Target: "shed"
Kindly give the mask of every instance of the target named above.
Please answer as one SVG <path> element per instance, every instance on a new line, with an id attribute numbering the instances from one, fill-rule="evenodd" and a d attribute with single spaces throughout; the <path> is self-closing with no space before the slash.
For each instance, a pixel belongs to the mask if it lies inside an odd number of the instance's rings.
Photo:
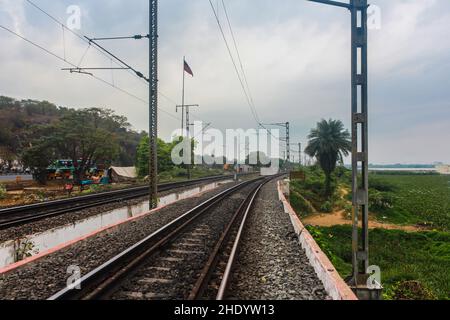
<path id="1" fill-rule="evenodd" d="M 132 182 L 137 180 L 137 172 L 135 167 L 111 167 L 109 170 L 109 175 L 111 182 L 115 183 L 128 182 Z"/>

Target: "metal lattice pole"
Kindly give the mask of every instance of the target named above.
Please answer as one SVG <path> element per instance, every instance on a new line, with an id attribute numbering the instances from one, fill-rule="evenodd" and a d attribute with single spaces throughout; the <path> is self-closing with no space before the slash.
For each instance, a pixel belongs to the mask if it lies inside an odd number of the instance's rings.
<path id="1" fill-rule="evenodd" d="M 149 0 L 150 9 L 149 38 L 149 66 L 150 70 L 149 75 L 150 80 L 149 97 L 149 130 L 150 146 L 149 169 L 149 183 L 150 209 L 155 209 L 158 205 L 157 175 L 158 177 L 157 162 L 158 158 L 157 151 L 158 125 L 158 115 L 157 111 L 158 105 L 158 0 Z"/>
<path id="2" fill-rule="evenodd" d="M 300 143 L 298 144 L 299 150 L 299 164 L 302 165 L 302 143 Z"/>
<path id="3" fill-rule="evenodd" d="M 290 124 L 288 121 L 286 124 L 286 141 L 287 155 L 287 159 L 288 167 L 290 164 L 291 157 L 290 154 Z"/>
<path id="4" fill-rule="evenodd" d="M 352 0 L 348 3 L 326 0 L 308 0 L 349 9 L 351 13 L 351 82 L 352 145 L 352 185 L 353 207 L 352 254 L 353 271 L 349 283 L 360 297 L 364 299 L 376 299 L 380 297 L 381 288 L 368 288 L 369 248 L 369 196 L 368 192 L 369 188 L 368 139 L 368 42 L 367 11 L 368 5 L 367 0 Z M 360 179 L 358 172 L 360 166 L 362 170 Z M 359 216 L 363 217 L 360 229 Z"/>
<path id="5" fill-rule="evenodd" d="M 351 0 L 350 4 L 351 16 L 352 38 L 352 157 L 353 213 L 353 285 L 359 285 L 359 275 L 366 275 L 369 265 L 368 218 L 369 214 L 368 203 L 368 89 L 368 77 L 367 73 L 368 69 L 367 53 L 368 49 L 367 14 L 367 0 Z M 359 234 L 359 215 L 362 215 L 362 232 L 361 237 Z M 360 163 L 362 170 L 361 183 L 358 178 L 358 169 Z"/>

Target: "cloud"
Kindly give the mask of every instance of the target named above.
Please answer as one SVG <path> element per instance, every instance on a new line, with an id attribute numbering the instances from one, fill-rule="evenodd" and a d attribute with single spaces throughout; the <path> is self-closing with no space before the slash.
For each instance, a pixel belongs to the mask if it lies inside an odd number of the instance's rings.
<path id="1" fill-rule="evenodd" d="M 13 30 L 19 34 L 22 34 L 22 26 L 26 21 L 24 9 L 24 0 L 0 0 L 0 11 L 6 14 L 12 21 Z"/>
<path id="2" fill-rule="evenodd" d="M 263 122 L 278 122 L 291 121 L 293 142 L 305 142 L 309 129 L 322 118 L 337 118 L 350 125 L 350 19 L 347 11 L 304 1 L 292 0 L 227 0 L 228 9 L 258 112 Z M 450 162 L 450 151 L 446 148 L 427 146 L 427 154 L 416 152 L 416 141 L 445 141 L 434 128 L 450 127 L 450 93 L 446 84 L 450 73 L 450 42 L 446 41 L 450 27 L 450 7 L 445 0 L 378 0 L 382 15 L 382 29 L 369 32 L 369 51 L 371 162 L 423 162 L 432 159 Z M 202 119 L 219 129 L 256 127 L 207 0 L 165 0 L 160 3 L 159 71 L 161 92 L 170 99 L 160 96 L 160 107 L 171 114 L 160 113 L 160 135 L 168 139 L 172 131 L 181 125 L 174 105 L 181 102 L 182 58 L 185 54 L 196 76 L 186 80 L 186 103 L 199 103 L 201 108 L 193 110 L 193 119 Z M 59 70 L 67 64 L 0 30 L 0 44 L 9 50 L 0 50 L 1 71 L 0 80 L 1 94 L 24 98 L 46 99 L 68 107 L 107 107 L 127 116 L 137 130 L 147 129 L 148 105 L 87 76 L 71 74 Z M 0 0 L 0 17 L 5 25 L 19 31 L 26 37 L 62 56 L 65 48 L 67 59 L 78 64 L 88 45 L 67 32 L 64 44 L 60 26 L 22 0 Z M 148 31 L 148 10 L 146 2 L 137 1 L 132 7 L 125 1 L 97 1 L 79 0 L 76 4 L 82 8 L 82 33 L 92 37 L 144 34 Z M 148 67 L 148 42 L 134 41 L 104 41 L 104 46 L 146 74 Z M 96 75 L 147 101 L 149 91 L 144 83 L 126 71 L 96 72 Z M 36 3 L 63 22 L 67 19 L 66 8 L 74 2 L 67 0 L 55 1 L 43 0 Z M 91 47 L 81 65 L 90 67 L 111 66 L 111 61 Z M 233 50 L 222 9 L 220 18 Z"/>

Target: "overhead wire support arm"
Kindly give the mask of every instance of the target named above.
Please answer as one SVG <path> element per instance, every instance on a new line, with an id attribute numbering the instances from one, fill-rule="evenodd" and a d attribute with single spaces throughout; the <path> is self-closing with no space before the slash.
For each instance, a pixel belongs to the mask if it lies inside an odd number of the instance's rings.
<path id="1" fill-rule="evenodd" d="M 93 70 L 129 70 L 129 68 L 125 67 L 103 67 L 93 68 L 75 67 L 73 68 L 63 68 L 60 70 L 65 71 L 76 71 Z"/>
<path id="2" fill-rule="evenodd" d="M 89 43 L 93 45 L 113 58 L 123 65 L 131 70 L 139 77 L 145 80 L 150 83 L 150 79 L 146 77 L 140 72 L 135 69 L 112 53 L 100 45 L 93 39 L 86 36 L 85 37 L 89 42 Z"/>
<path id="3" fill-rule="evenodd" d="M 109 37 L 97 38 L 93 38 L 90 40 L 95 41 L 99 41 L 116 40 L 125 40 L 130 39 L 139 40 L 147 38 L 148 40 L 150 37 L 150 35 L 146 34 L 148 35 L 136 35 L 132 36 L 116 37 Z"/>
<path id="4" fill-rule="evenodd" d="M 337 1 L 325 0 L 308 0 L 308 1 L 320 3 L 324 4 L 331 5 L 339 7 L 348 8 L 346 9 L 351 9 L 351 5 L 350 4 Z"/>

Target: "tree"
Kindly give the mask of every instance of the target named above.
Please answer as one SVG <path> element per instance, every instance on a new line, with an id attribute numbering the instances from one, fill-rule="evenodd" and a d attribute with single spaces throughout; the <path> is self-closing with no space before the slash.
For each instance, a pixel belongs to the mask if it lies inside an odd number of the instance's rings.
<path id="1" fill-rule="evenodd" d="M 104 119 L 106 114 L 100 109 L 84 109 L 71 112 L 62 118 L 60 122 L 54 125 L 54 133 L 48 138 L 61 156 L 72 160 L 75 166 L 74 179 L 77 183 L 84 178 L 84 174 L 91 165 L 95 163 L 102 163 L 109 166 L 117 155 L 119 148 L 116 135 L 109 130 L 108 121 Z"/>
<path id="2" fill-rule="evenodd" d="M 33 178 L 41 184 L 46 184 L 47 180 L 47 169 L 50 164 L 54 161 L 55 157 L 54 149 L 49 145 L 47 140 L 44 140 L 25 150 L 22 155 L 22 160 L 25 166 L 32 168 Z"/>
<path id="3" fill-rule="evenodd" d="M 30 143 L 30 147 L 26 148 L 22 156 L 27 165 L 34 169 L 35 175 L 41 176 L 51 162 L 59 158 L 70 159 L 74 164 L 74 180 L 78 183 L 83 179 L 86 172 L 92 164 L 99 163 L 109 165 L 117 155 L 119 147 L 117 141 L 116 134 L 108 130 L 107 122 L 104 117 L 105 113 L 99 109 L 84 109 L 80 110 L 72 110 L 62 117 L 59 122 L 37 127 L 34 132 L 33 136 L 37 137 Z"/>
<path id="4" fill-rule="evenodd" d="M 329 121 L 323 120 L 317 124 L 316 128 L 312 129 L 310 135 L 308 136 L 309 142 L 305 152 L 311 157 L 316 157 L 321 167 L 325 174 L 325 192 L 328 197 L 331 196 L 332 192 L 331 188 L 332 174 L 336 169 L 338 161 L 343 161 L 344 156 L 348 156 L 350 154 L 352 147 L 350 137 L 350 133 L 344 128 L 344 124 L 340 121 L 330 119 Z"/>
<path id="5" fill-rule="evenodd" d="M 145 135 L 141 140 L 137 148 L 136 155 L 136 168 L 137 174 L 139 178 L 143 178 L 149 175 L 149 156 L 150 152 L 149 145 L 149 136 Z"/>
<path id="6" fill-rule="evenodd" d="M 75 110 L 55 105 L 46 101 L 24 100 L 19 101 L 8 97 L 0 96 L 0 121 L 2 125 L 0 128 L 0 159 L 5 161 L 16 160 L 21 160 L 20 156 L 26 149 L 30 148 L 30 143 L 35 143 L 36 137 L 43 136 L 39 134 L 37 136 L 33 127 L 42 126 L 55 125 L 65 117 L 72 116 Z M 134 165 L 136 157 L 136 148 L 143 134 L 131 130 L 131 126 L 126 118 L 115 114 L 112 110 L 106 109 L 89 109 L 93 117 L 92 121 L 101 128 L 113 134 L 119 145 L 118 155 L 113 160 L 115 165 L 120 166 L 130 166 Z"/>
<path id="7" fill-rule="evenodd" d="M 172 151 L 179 142 L 180 144 L 180 139 L 174 139 L 174 141 L 170 143 L 167 143 L 160 139 L 158 139 L 157 147 L 158 157 L 158 172 L 167 172 L 171 170 L 176 167 L 173 162 L 171 157 L 172 155 Z M 149 136 L 146 134 L 141 140 L 137 148 L 136 155 L 136 165 L 137 173 L 140 178 L 143 178 L 149 175 Z"/>

